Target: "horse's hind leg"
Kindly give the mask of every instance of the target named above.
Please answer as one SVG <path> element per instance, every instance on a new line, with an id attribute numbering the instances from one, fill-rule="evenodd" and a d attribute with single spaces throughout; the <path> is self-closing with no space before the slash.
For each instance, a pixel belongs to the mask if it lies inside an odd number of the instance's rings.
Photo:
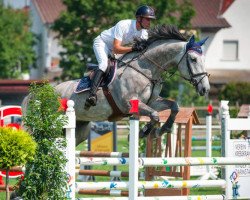
<path id="1" fill-rule="evenodd" d="M 159 123 L 159 117 L 158 112 L 145 104 L 141 102 L 139 104 L 139 109 L 140 115 L 145 116 L 149 116 L 151 121 L 148 123 L 140 130 L 139 135 L 140 138 L 143 138 L 150 134 L 154 128 L 154 126 L 155 126 L 158 121 Z"/>
<path id="2" fill-rule="evenodd" d="M 179 107 L 177 103 L 177 102 L 174 101 L 161 98 L 159 98 L 154 102 L 152 104 L 152 108 L 153 108 L 158 111 L 166 110 L 167 109 L 171 109 L 171 112 L 169 117 L 165 123 L 164 123 L 162 127 L 157 129 L 156 132 L 156 136 L 160 136 L 164 134 L 164 133 L 168 133 L 172 132 L 172 127 L 176 116 L 179 111 Z"/>
<path id="3" fill-rule="evenodd" d="M 79 144 L 87 139 L 90 132 L 91 124 L 87 121 L 76 121 L 76 135 L 75 133 L 76 139 L 76 146 L 79 145 Z"/>

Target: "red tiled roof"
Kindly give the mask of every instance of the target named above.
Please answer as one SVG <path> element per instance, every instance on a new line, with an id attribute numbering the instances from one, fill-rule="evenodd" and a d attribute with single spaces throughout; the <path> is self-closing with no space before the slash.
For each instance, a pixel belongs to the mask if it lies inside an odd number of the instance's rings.
<path id="1" fill-rule="evenodd" d="M 235 0 L 222 0 L 222 6 L 221 4 L 220 14 L 223 14 Z"/>
<path id="2" fill-rule="evenodd" d="M 32 1 L 36 8 L 43 22 L 43 23 L 47 23 L 50 24 L 54 22 L 59 16 L 62 11 L 66 10 L 66 6 L 63 4 L 61 0 L 32 0 Z"/>
<path id="3" fill-rule="evenodd" d="M 223 18 L 219 16 L 222 1 L 220 0 L 192 0 L 193 5 L 195 9 L 196 14 L 194 18 L 191 21 L 192 27 L 195 28 L 225 28 L 230 27 L 229 23 Z"/>
<path id="4" fill-rule="evenodd" d="M 37 82 L 35 83 L 40 84 L 44 81 L 38 80 L 0 80 L 0 93 L 8 94 L 12 93 L 28 93 L 29 87 L 32 82 Z"/>
<path id="5" fill-rule="evenodd" d="M 250 109 L 250 104 L 243 104 L 242 106 L 241 104 L 240 110 L 237 116 L 239 118 L 248 118 L 250 110 L 249 107 Z"/>

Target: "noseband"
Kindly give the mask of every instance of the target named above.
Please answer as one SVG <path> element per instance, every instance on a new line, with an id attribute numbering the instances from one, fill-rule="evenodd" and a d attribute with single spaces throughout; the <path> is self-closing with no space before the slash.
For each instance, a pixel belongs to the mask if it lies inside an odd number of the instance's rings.
<path id="1" fill-rule="evenodd" d="M 188 60 L 188 56 L 186 56 L 186 60 L 187 68 L 189 73 L 189 77 L 191 78 L 187 78 L 185 77 L 180 75 L 180 77 L 181 77 L 185 80 L 186 80 L 192 84 L 192 85 L 196 87 L 206 76 L 208 77 L 211 75 L 206 72 L 196 73 L 194 73 L 192 69 L 189 61 Z M 186 51 L 185 53 L 180 60 L 177 65 L 177 67 L 178 67 L 180 63 L 183 59 L 184 57 L 190 50 Z M 201 76 L 201 79 L 200 77 L 199 82 L 196 78 Z"/>

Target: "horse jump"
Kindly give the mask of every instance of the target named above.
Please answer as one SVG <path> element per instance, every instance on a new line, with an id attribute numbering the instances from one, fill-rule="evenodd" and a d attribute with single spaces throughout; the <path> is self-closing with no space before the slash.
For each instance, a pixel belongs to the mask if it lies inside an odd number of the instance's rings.
<path id="1" fill-rule="evenodd" d="M 75 197 L 74 191 L 78 191 L 82 189 L 100 189 L 104 188 L 119 189 L 128 189 L 129 191 L 129 200 L 138 199 L 198 199 L 225 199 L 225 196 L 221 195 L 207 195 L 196 197 L 198 196 L 176 197 L 138 197 L 138 189 L 159 187 L 166 188 L 169 186 L 177 188 L 205 187 L 226 187 L 226 198 L 235 197 L 236 193 L 232 189 L 235 183 L 233 183 L 230 177 L 235 174 L 234 168 L 226 167 L 226 174 L 225 180 L 187 181 L 186 180 L 180 181 L 148 181 L 138 182 L 138 172 L 139 166 L 179 166 L 208 165 L 250 165 L 250 161 L 249 157 L 229 157 L 230 138 L 228 135 L 228 131 L 233 130 L 250 130 L 250 119 L 230 119 L 228 111 L 228 106 L 222 102 L 222 130 L 226 131 L 226 143 L 225 151 L 227 155 L 226 157 L 196 158 L 138 158 L 138 148 L 139 121 L 136 119 L 130 119 L 130 141 L 134 141 L 134 144 L 130 144 L 130 148 L 129 152 L 132 156 L 128 159 L 124 158 L 79 158 L 78 161 L 87 165 L 96 165 L 97 163 L 101 165 L 109 163 L 112 164 L 118 164 L 122 165 L 130 163 L 129 168 L 130 175 L 129 182 L 116 182 L 106 183 L 108 182 L 91 183 L 87 182 L 83 184 L 76 182 L 76 188 L 74 188 L 74 184 L 71 185 L 71 191 L 70 196 L 73 200 Z M 70 173 L 73 175 L 71 180 L 74 180 L 75 166 L 74 162 L 67 166 L 71 166 Z M 74 140 L 74 131 L 68 131 L 68 139 Z M 71 158 L 75 158 L 75 153 L 74 149 L 69 149 L 72 154 L 67 153 Z M 111 198 L 114 199 L 128 199 L 127 197 L 121 197 L 119 198 Z M 71 107 L 71 116 L 73 116 L 73 110 Z M 239 127 L 239 124 L 246 124 L 242 127 Z M 240 178 L 239 176 L 237 184 L 240 184 Z M 250 195 L 244 197 L 250 198 Z M 109 198 L 100 198 L 103 199 L 111 199 Z M 73 124 L 70 128 L 74 128 Z M 241 191 L 239 190 L 239 194 L 241 195 Z M 81 198 L 85 200 L 89 198 Z"/>

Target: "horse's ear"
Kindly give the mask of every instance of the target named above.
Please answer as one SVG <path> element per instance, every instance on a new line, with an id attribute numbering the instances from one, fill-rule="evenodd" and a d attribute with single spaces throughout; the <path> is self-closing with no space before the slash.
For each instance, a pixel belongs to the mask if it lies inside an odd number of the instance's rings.
<path id="1" fill-rule="evenodd" d="M 200 46 L 202 46 L 206 41 L 209 37 L 205 37 L 207 38 L 203 39 L 196 43 Z"/>
<path id="2" fill-rule="evenodd" d="M 195 42 L 195 37 L 193 34 L 187 43 L 186 46 L 186 51 L 190 49 L 193 45 Z"/>

